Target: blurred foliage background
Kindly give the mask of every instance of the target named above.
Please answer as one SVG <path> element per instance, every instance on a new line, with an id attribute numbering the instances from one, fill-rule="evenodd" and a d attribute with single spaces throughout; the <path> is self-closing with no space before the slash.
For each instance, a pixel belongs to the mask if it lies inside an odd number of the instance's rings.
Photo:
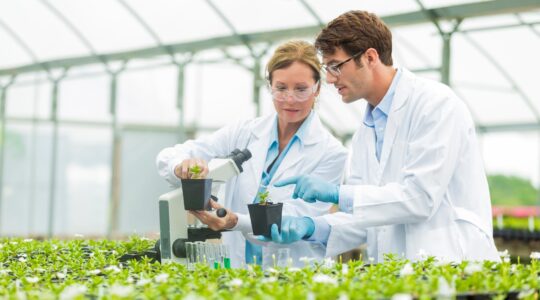
<path id="1" fill-rule="evenodd" d="M 488 179 L 492 203 L 493 205 L 516 206 L 531 206 L 539 204 L 539 191 L 532 184 L 529 180 L 516 176 L 508 176 L 497 174 L 488 175 Z"/>

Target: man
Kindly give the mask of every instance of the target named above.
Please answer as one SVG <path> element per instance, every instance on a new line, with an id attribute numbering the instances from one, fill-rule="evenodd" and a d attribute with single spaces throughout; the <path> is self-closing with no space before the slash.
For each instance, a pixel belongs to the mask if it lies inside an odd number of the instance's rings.
<path id="1" fill-rule="evenodd" d="M 393 67 L 391 30 L 376 15 L 362 11 L 349 11 L 331 22 L 320 32 L 315 44 L 323 56 L 328 82 L 336 87 L 344 102 L 348 104 L 363 98 L 368 102 L 362 125 L 353 136 L 350 175 L 345 185 L 338 186 L 309 175 L 288 178 L 276 183 L 276 187 L 295 184 L 294 198 L 300 198 L 307 202 L 320 201 L 338 204 L 342 212 L 312 218 L 284 217 L 281 232 L 273 225 L 272 240 L 279 243 L 290 243 L 302 239 L 326 244 L 326 256 L 333 256 L 356 247 L 367 241 L 369 256 L 381 262 L 385 253 L 394 253 L 413 260 L 425 255 L 432 255 L 451 260 L 499 260 L 492 236 L 491 209 L 489 191 L 475 132 L 475 127 L 466 105 L 446 85 L 417 77 L 406 69 Z"/>

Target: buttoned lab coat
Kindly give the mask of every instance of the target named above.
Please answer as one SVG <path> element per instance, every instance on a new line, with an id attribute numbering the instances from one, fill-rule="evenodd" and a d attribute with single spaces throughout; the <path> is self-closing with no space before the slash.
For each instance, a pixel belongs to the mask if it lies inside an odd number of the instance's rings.
<path id="1" fill-rule="evenodd" d="M 492 236 L 492 217 L 489 190 L 472 118 L 465 104 L 446 86 L 437 82 L 420 78 L 404 69 L 397 87 L 387 122 L 380 162 L 376 159 L 374 130 L 364 125 L 355 133 L 352 143 L 351 172 L 346 184 L 353 185 L 354 195 L 352 214 L 337 213 L 323 216 L 330 226 L 326 256 L 333 256 L 351 249 L 366 241 L 369 256 L 380 262 L 384 253 L 395 253 L 417 261 L 423 253 L 454 261 L 467 260 L 500 260 Z"/>
<path id="2" fill-rule="evenodd" d="M 222 236 L 223 243 L 229 247 L 232 267 L 242 266 L 245 261 L 245 239 L 252 231 L 247 205 L 253 203 L 258 190 L 270 142 L 271 133 L 275 128 L 276 113 L 222 128 L 206 138 L 189 141 L 161 151 L 156 159 L 160 175 L 175 186 L 180 186 L 181 182 L 174 174 L 174 167 L 187 158 L 198 157 L 208 161 L 213 158 L 226 156 L 236 148 L 243 149 L 247 147 L 252 154 L 252 158 L 243 164 L 243 173 L 229 180 L 226 185 L 224 199 L 220 199 L 221 204 L 238 214 L 239 218 L 237 225 L 232 232 L 224 232 Z M 296 216 L 319 216 L 328 213 L 330 205 L 321 202 L 307 203 L 299 199 L 292 199 L 294 185 L 278 188 L 273 187 L 274 182 L 292 176 L 307 174 L 315 175 L 335 184 L 341 183 L 347 159 L 347 150 L 322 125 L 319 117 L 315 113 L 308 127 L 302 143 L 295 142 L 291 147 L 276 171 L 268 187 L 270 197 L 273 202 L 284 202 L 283 215 Z M 324 258 L 325 250 L 321 244 L 300 241 L 287 246 L 290 250 L 290 256 L 296 266 L 304 265 L 297 259 L 304 257 Z M 267 243 L 263 250 L 263 259 L 267 263 L 282 245 Z"/>

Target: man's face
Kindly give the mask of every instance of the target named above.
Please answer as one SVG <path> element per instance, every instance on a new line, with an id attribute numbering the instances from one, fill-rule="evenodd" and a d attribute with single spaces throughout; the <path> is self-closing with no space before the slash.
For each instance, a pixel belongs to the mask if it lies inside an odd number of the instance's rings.
<path id="1" fill-rule="evenodd" d="M 339 66 L 339 75 L 335 75 L 327 71 L 326 76 L 327 83 L 334 85 L 342 97 L 342 101 L 346 103 L 350 103 L 366 97 L 369 93 L 369 89 L 371 80 L 371 75 L 367 67 L 363 65 L 362 66 L 358 66 L 353 59 L 352 59 Z M 340 48 L 337 48 L 334 54 L 323 56 L 323 63 L 327 66 L 336 65 L 352 57 Z M 363 53 L 359 56 L 362 63 L 364 54 Z"/>

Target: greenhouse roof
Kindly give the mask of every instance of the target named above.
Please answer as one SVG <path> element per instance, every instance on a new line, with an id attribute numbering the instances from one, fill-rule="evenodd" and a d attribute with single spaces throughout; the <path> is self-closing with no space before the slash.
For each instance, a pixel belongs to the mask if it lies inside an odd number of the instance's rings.
<path id="1" fill-rule="evenodd" d="M 540 91 L 537 78 L 531 71 L 540 67 L 540 0 L 450 1 L 395 1 L 390 5 L 384 1 L 356 1 L 290 0 L 268 1 L 241 0 L 201 1 L 152 1 L 132 0 L 77 2 L 64 0 L 46 1 L 0 1 L 0 77 L 5 86 L 10 76 L 36 72 L 54 73 L 56 69 L 73 69 L 86 65 L 102 66 L 105 72 L 111 72 L 119 62 L 128 66 L 135 60 L 164 57 L 175 63 L 211 63 L 227 61 L 251 67 L 258 57 L 267 58 L 270 49 L 283 40 L 294 38 L 313 39 L 322 25 L 343 12 L 354 9 L 369 10 L 381 15 L 392 28 L 394 35 L 394 54 L 397 64 L 427 76 L 450 83 L 469 106 L 480 130 L 519 130 L 538 129 L 540 120 Z M 355 117 L 363 108 L 357 104 L 352 110 L 325 100 L 333 94 L 332 88 L 323 93 L 320 110 L 324 120 L 339 135 L 350 135 L 358 125 L 359 119 Z M 444 45 L 442 36 L 452 34 L 450 55 L 445 59 L 443 52 Z"/>

